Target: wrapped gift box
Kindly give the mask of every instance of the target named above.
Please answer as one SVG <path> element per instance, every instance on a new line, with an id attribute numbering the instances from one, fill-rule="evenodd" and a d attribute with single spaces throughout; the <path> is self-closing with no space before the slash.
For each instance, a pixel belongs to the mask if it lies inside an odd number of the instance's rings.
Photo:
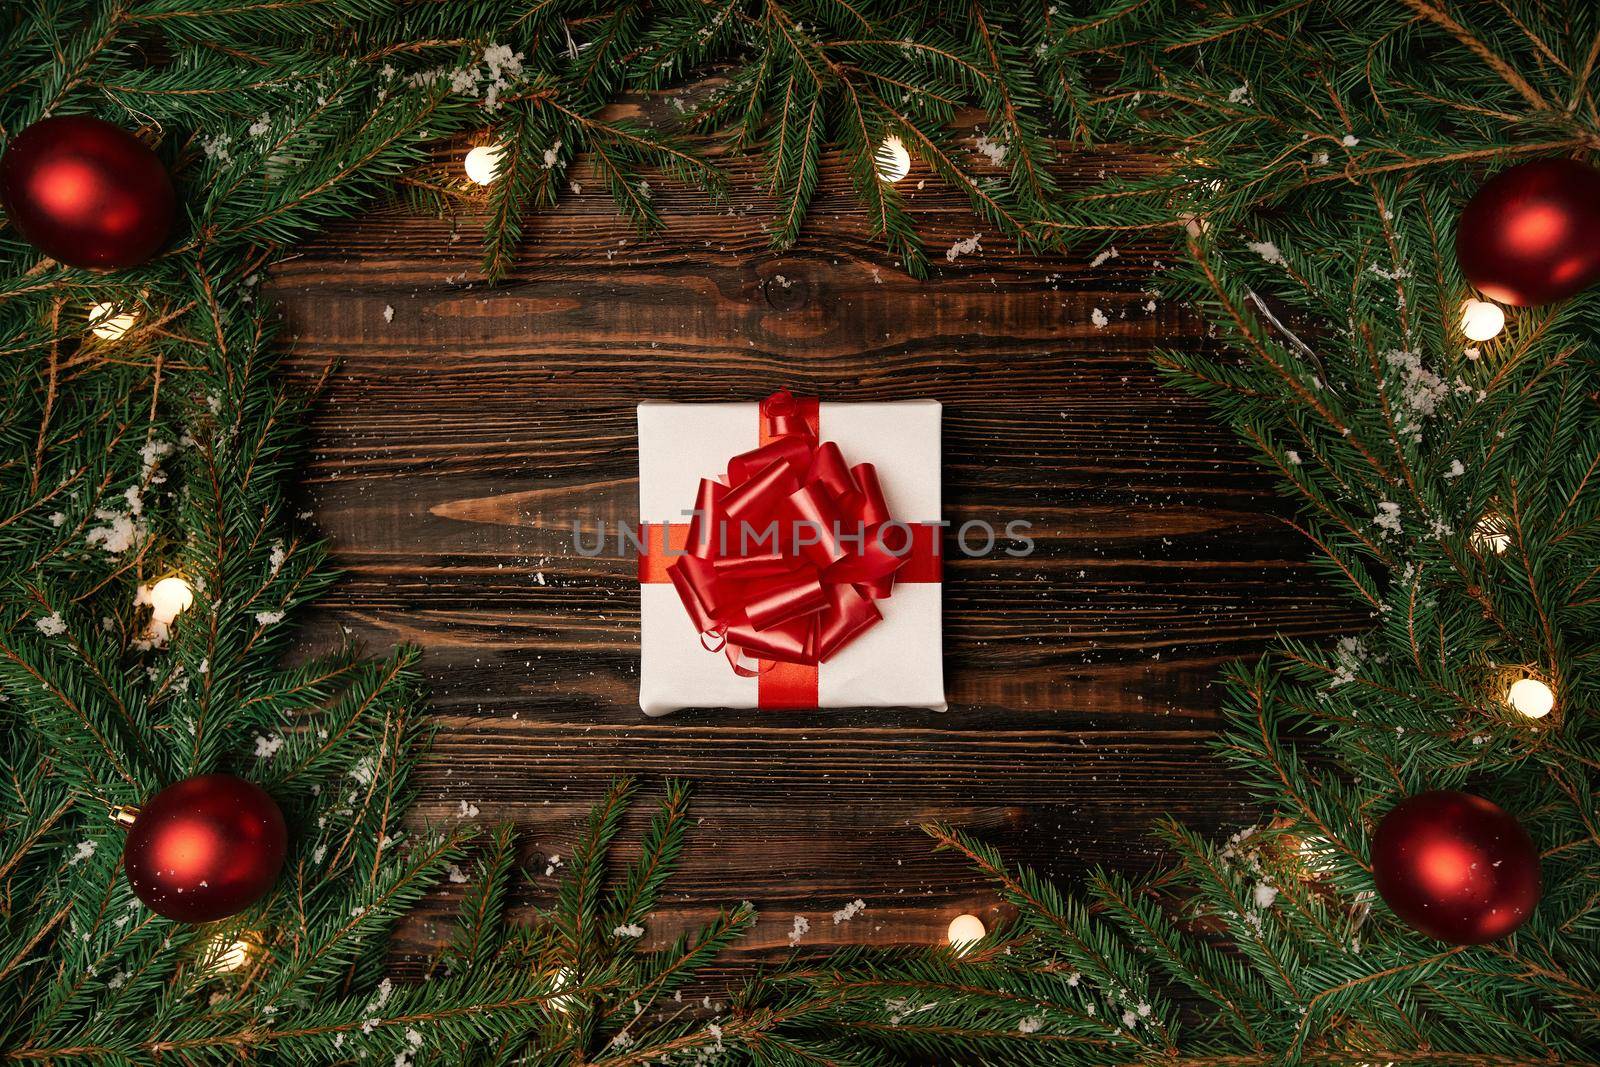
<path id="1" fill-rule="evenodd" d="M 838 582 L 829 592 L 839 602 L 882 614 L 815 664 L 745 655 L 738 670 L 705 616 L 692 618 L 691 594 L 675 586 L 671 570 L 679 562 L 702 491 L 723 495 L 721 486 L 704 486 L 701 480 L 738 481 L 741 471 L 729 461 L 773 442 L 770 399 L 766 402 L 690 404 L 647 401 L 638 406 L 640 477 L 641 677 L 640 704 L 646 715 L 659 716 L 683 707 L 837 707 L 904 706 L 944 709 L 940 575 L 941 457 L 941 405 L 936 401 L 833 403 L 788 399 L 820 445 L 834 442 L 851 472 L 870 480 L 874 469 L 882 500 L 898 529 L 882 533 L 900 562 L 887 597 L 876 595 L 891 579 Z M 810 655 L 828 642 L 813 631 Z M 760 609 L 751 606 L 751 619 L 760 619 Z M 751 632 L 758 645 L 765 634 Z"/>

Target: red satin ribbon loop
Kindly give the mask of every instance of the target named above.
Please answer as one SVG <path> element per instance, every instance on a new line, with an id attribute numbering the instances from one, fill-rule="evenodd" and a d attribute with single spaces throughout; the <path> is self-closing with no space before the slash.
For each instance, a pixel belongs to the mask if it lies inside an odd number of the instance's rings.
<path id="1" fill-rule="evenodd" d="M 906 528 L 884 537 L 891 517 L 874 467 L 867 462 L 850 467 L 834 442 L 818 442 L 797 399 L 785 389 L 769 396 L 760 406 L 766 444 L 731 458 L 721 479 L 702 479 L 684 554 L 665 570 L 708 650 L 726 653 L 734 673 L 747 678 L 768 672 L 779 662 L 815 667 L 883 618 L 874 601 L 891 595 L 895 574 L 908 560 Z"/>

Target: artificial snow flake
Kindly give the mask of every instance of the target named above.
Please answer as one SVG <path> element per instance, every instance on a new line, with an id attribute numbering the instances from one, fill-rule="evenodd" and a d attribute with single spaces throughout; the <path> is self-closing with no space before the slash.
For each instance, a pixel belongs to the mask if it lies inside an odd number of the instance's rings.
<path id="1" fill-rule="evenodd" d="M 386 304 L 382 313 L 385 323 L 392 323 L 395 312 L 393 306 Z"/>
<path id="2" fill-rule="evenodd" d="M 1232 89 L 1229 93 L 1227 98 L 1229 103 L 1250 103 L 1249 89 L 1248 82 Z"/>
<path id="3" fill-rule="evenodd" d="M 1341 144 L 1346 147 L 1353 147 L 1360 143 L 1358 138 L 1351 134 L 1346 134 L 1341 139 Z"/>
<path id="4" fill-rule="evenodd" d="M 85 840 L 78 843 L 73 854 L 67 861 L 68 866 L 73 866 L 92 857 L 97 849 L 97 843 L 92 840 Z"/>
<path id="5" fill-rule="evenodd" d="M 981 250 L 981 234 L 976 234 L 971 237 L 958 240 L 951 245 L 946 251 L 945 256 L 948 262 L 955 262 L 960 256 L 970 254 Z"/>
<path id="6" fill-rule="evenodd" d="M 363 785 L 370 785 L 374 780 L 376 756 L 370 753 L 361 758 L 348 772 L 348 776 Z"/>
<path id="7" fill-rule="evenodd" d="M 788 937 L 789 945 L 796 946 L 810 929 L 810 921 L 803 916 L 796 914 L 794 918 L 792 927 Z"/>
<path id="8" fill-rule="evenodd" d="M 630 924 L 619 925 L 613 929 L 612 934 L 615 937 L 641 938 L 645 932 L 644 928 L 638 924 L 634 923 Z"/>
<path id="9" fill-rule="evenodd" d="M 493 111 L 498 107 L 500 94 L 523 72 L 523 53 L 513 51 L 509 45 L 489 44 L 481 54 L 482 69 L 475 64 L 455 68 L 441 67 L 415 73 L 408 78 L 408 84 L 414 87 L 429 87 L 442 84 L 448 85 L 451 92 L 471 97 L 481 96 L 483 109 Z"/>
<path id="10" fill-rule="evenodd" d="M 1378 506 L 1379 510 L 1373 518 L 1373 522 L 1388 534 L 1399 535 L 1402 531 L 1402 522 L 1400 504 L 1388 501 L 1381 501 Z"/>
<path id="11" fill-rule="evenodd" d="M 1392 349 L 1384 353 L 1385 362 L 1402 376 L 1400 401 L 1402 416 L 1398 421 L 1397 429 L 1403 433 L 1409 433 L 1414 441 L 1421 442 L 1423 421 L 1434 414 L 1440 404 L 1452 392 L 1450 383 L 1423 365 L 1421 353 L 1413 350 Z"/>
<path id="12" fill-rule="evenodd" d="M 1279 892 L 1278 888 L 1264 882 L 1255 885 L 1252 890 L 1252 899 L 1256 907 L 1265 909 L 1273 905 Z"/>
<path id="13" fill-rule="evenodd" d="M 1247 247 L 1261 257 L 1267 263 L 1280 266 L 1287 266 L 1287 262 L 1280 248 L 1273 241 L 1262 241 L 1258 242 L 1248 242 Z"/>
<path id="14" fill-rule="evenodd" d="M 162 458 L 168 456 L 175 450 L 175 446 L 170 442 L 152 438 L 141 447 L 141 460 L 143 476 L 149 477 Z"/>
<path id="15" fill-rule="evenodd" d="M 35 620 L 35 625 L 40 632 L 49 637 L 59 636 L 67 630 L 67 625 L 59 612 L 53 612 Z"/>
<path id="16" fill-rule="evenodd" d="M 1115 247 L 1111 247 L 1106 250 L 1099 253 L 1090 261 L 1090 268 L 1097 268 L 1112 259 L 1120 257 Z M 1147 305 L 1147 310 L 1153 310 L 1153 300 L 1150 305 Z"/>
<path id="17" fill-rule="evenodd" d="M 452 863 L 448 870 L 448 880 L 453 884 L 466 884 L 469 880 L 467 874 L 462 870 L 458 864 Z"/>
<path id="18" fill-rule="evenodd" d="M 1030 1016 L 1019 1021 L 1017 1027 L 1019 1033 L 1024 1034 L 1032 1034 L 1041 1030 L 1044 1024 L 1044 1018 L 1037 1016 Z"/>
<path id="19" fill-rule="evenodd" d="M 464 800 L 460 801 L 457 814 L 458 818 L 475 818 L 480 814 L 480 810 L 477 805 Z"/>
<path id="20" fill-rule="evenodd" d="M 490 78 L 497 79 L 507 74 L 514 75 L 522 72 L 524 55 L 519 52 L 514 52 L 510 45 L 492 44 L 485 48 L 482 57 Z"/>
<path id="21" fill-rule="evenodd" d="M 1109 318 L 1104 310 L 1096 306 L 1091 313 L 1091 323 L 1098 329 L 1104 329 L 1109 323 Z"/>
<path id="22" fill-rule="evenodd" d="M 231 158 L 228 147 L 232 139 L 231 133 L 222 132 L 211 136 L 202 138 L 202 146 L 204 153 L 208 158 L 217 160 L 222 163 L 227 163 Z"/>
<path id="23" fill-rule="evenodd" d="M 266 737 L 258 734 L 255 738 L 255 754 L 258 759 L 272 759 L 284 745 L 285 739 L 280 736 Z"/>
<path id="24" fill-rule="evenodd" d="M 264 611 L 255 613 L 254 617 L 257 623 L 264 626 L 281 622 L 285 616 L 285 611 Z"/>
<path id="25" fill-rule="evenodd" d="M 1224 864 L 1244 871 L 1249 874 L 1260 876 L 1262 870 L 1260 851 L 1254 839 L 1260 827 L 1248 826 L 1231 835 L 1219 855 Z"/>
<path id="26" fill-rule="evenodd" d="M 144 524 L 135 521 L 134 515 L 105 508 L 95 508 L 94 516 L 104 524 L 88 529 L 84 540 L 91 546 L 98 546 L 111 555 L 120 555 L 138 543 L 146 533 Z"/>
<path id="27" fill-rule="evenodd" d="M 1334 687 L 1354 681 L 1362 664 L 1366 657 L 1366 651 L 1360 639 L 1355 637 L 1343 637 L 1337 642 L 1335 648 L 1336 665 L 1330 685 Z"/>
<path id="28" fill-rule="evenodd" d="M 372 1000 L 365 1006 L 364 1011 L 370 1016 L 362 1023 L 362 1032 L 369 1035 L 381 1021 L 373 1013 L 378 1012 L 386 1003 L 392 994 L 393 986 L 391 979 L 385 977 L 379 984 Z"/>
<path id="29" fill-rule="evenodd" d="M 424 1041 L 422 1034 L 414 1028 L 408 1028 L 405 1032 L 405 1038 L 409 1047 L 397 1052 L 394 1058 L 392 1067 L 414 1067 L 416 1052 L 422 1048 Z"/>
<path id="30" fill-rule="evenodd" d="M 832 921 L 836 926 L 852 919 L 858 914 L 866 909 L 866 905 L 863 899 L 858 898 L 832 914 Z"/>
<path id="31" fill-rule="evenodd" d="M 988 159 L 991 164 L 997 167 L 1003 165 L 1008 151 L 1008 146 L 1001 142 L 990 138 L 985 134 L 979 134 L 975 141 L 975 147 L 978 152 Z"/>

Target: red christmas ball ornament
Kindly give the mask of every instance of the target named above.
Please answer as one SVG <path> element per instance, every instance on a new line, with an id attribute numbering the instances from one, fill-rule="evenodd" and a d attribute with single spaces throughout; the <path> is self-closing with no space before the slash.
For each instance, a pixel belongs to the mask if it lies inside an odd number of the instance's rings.
<path id="1" fill-rule="evenodd" d="M 1496 174 L 1471 197 L 1458 220 L 1456 243 L 1458 260 L 1469 282 L 1491 299 L 1518 306 L 1541 304 L 1571 296 L 1600 277 L 1600 171 L 1572 159 L 1544 159 L 1517 165 Z"/>
<path id="2" fill-rule="evenodd" d="M 150 908 L 165 917 L 187 922 L 207 922 L 240 912 L 266 894 L 279 875 L 287 849 L 287 833 L 282 813 L 270 796 L 257 785 L 228 774 L 210 774 L 180 781 L 160 791 L 139 809 L 125 841 L 122 860 L 134 893 Z"/>
<path id="3" fill-rule="evenodd" d="M 0 200 L 9 219 L 23 238 L 47 255 L 67 265 L 90 268 L 126 268 L 146 261 L 165 242 L 172 228 L 176 207 L 170 176 L 155 153 L 123 128 L 84 115 L 41 119 L 11 139 L 0 159 Z"/>
<path id="4" fill-rule="evenodd" d="M 1421 793 L 1400 801 L 1379 823 L 1373 844 L 1372 865 L 1378 893 L 1400 919 L 1427 936 L 1455 944 L 1479 944 L 1506 936 L 1526 921 L 1540 898 L 1539 857 L 1529 836 L 1511 815 L 1487 800 L 1461 792 L 1440 790 Z"/>

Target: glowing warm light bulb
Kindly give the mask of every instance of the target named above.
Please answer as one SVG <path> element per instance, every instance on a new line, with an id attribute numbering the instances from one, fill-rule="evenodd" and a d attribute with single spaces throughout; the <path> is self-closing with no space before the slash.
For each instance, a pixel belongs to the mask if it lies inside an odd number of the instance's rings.
<path id="1" fill-rule="evenodd" d="M 1555 700 L 1554 693 L 1546 684 L 1532 677 L 1523 677 L 1515 682 L 1508 688 L 1505 699 L 1512 708 L 1528 718 L 1536 719 L 1545 717 L 1553 708 Z"/>
<path id="2" fill-rule="evenodd" d="M 497 178 L 503 149 L 502 145 L 495 144 L 474 147 L 467 154 L 464 161 L 465 172 L 469 180 L 480 185 L 488 185 Z"/>
<path id="3" fill-rule="evenodd" d="M 1472 544 L 1479 549 L 1498 555 L 1507 551 L 1511 544 L 1511 537 L 1503 519 L 1499 515 L 1490 514 L 1483 517 L 1475 524 L 1471 537 Z"/>
<path id="4" fill-rule="evenodd" d="M 875 155 L 875 169 L 880 179 L 888 183 L 898 182 L 906 176 L 912 163 L 909 154 L 900 138 L 895 135 L 889 135 L 879 145 Z"/>
<path id="5" fill-rule="evenodd" d="M 952 920 L 947 931 L 947 942 L 960 953 L 984 937 L 987 932 L 984 923 L 978 916 L 970 914 L 961 914 Z"/>
<path id="6" fill-rule="evenodd" d="M 194 597 L 192 586 L 181 576 L 170 576 L 159 581 L 150 589 L 150 599 L 153 621 L 163 624 L 171 623 L 176 617 L 192 605 Z"/>
<path id="7" fill-rule="evenodd" d="M 553 996 L 548 1002 L 548 1006 L 553 1010 L 562 1013 L 567 1013 L 579 1006 L 580 1002 L 576 996 L 568 995 Z M 566 988 L 573 982 L 573 972 L 568 968 L 562 967 L 553 974 L 551 981 L 551 992 L 557 993 Z"/>
<path id="8" fill-rule="evenodd" d="M 1297 851 L 1302 864 L 1311 872 L 1322 872 L 1331 868 L 1333 848 L 1328 838 L 1317 836 L 1309 836 L 1297 841 Z"/>
<path id="9" fill-rule="evenodd" d="M 134 311 L 118 311 L 115 305 L 108 303 L 97 303 L 90 306 L 87 316 L 93 335 L 101 339 L 114 340 L 121 338 L 136 324 L 138 317 Z"/>
<path id="10" fill-rule="evenodd" d="M 210 970 L 219 973 L 239 971 L 249 964 L 255 950 L 255 944 L 247 939 L 240 939 L 226 945 L 218 943 L 213 946 L 213 952 L 208 956 L 207 963 Z"/>
<path id="11" fill-rule="evenodd" d="M 1504 327 L 1505 315 L 1500 306 L 1492 302 L 1469 298 L 1461 307 L 1461 328 L 1467 338 L 1474 341 L 1487 341 L 1498 335 Z"/>

